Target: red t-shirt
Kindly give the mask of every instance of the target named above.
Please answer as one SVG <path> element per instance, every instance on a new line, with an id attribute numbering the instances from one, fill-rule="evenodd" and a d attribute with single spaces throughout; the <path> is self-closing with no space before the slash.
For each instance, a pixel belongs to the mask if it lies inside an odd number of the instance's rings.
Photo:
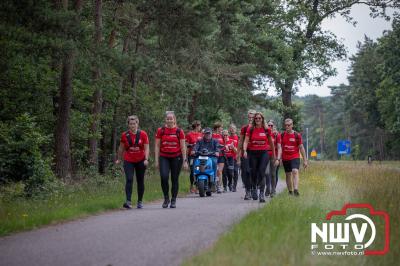
<path id="1" fill-rule="evenodd" d="M 149 144 L 149 141 L 148 136 L 146 132 L 142 130 L 140 130 L 140 136 L 137 147 L 135 144 L 136 134 L 132 133 L 132 131 L 129 131 L 129 133 L 133 146 L 130 147 L 126 134 L 126 132 L 122 133 L 120 142 L 124 145 L 125 149 L 125 151 L 123 157 L 125 161 L 132 162 L 134 163 L 139 162 L 145 159 L 145 153 L 144 146 L 145 144 Z"/>
<path id="2" fill-rule="evenodd" d="M 229 135 L 229 139 L 232 140 L 233 140 L 234 145 L 237 149 L 238 147 L 239 138 L 238 135 L 234 134 L 236 135 L 230 136 Z M 235 157 L 236 155 L 236 154 L 233 150 Z"/>
<path id="3" fill-rule="evenodd" d="M 248 127 L 246 134 L 249 138 L 249 141 L 247 149 L 250 150 L 267 150 L 268 146 L 268 135 L 272 136 L 271 135 L 271 129 L 269 128 L 265 130 L 264 128 L 257 128 L 257 127 L 252 130 L 252 136 L 250 136 L 250 132 L 252 127 Z"/>
<path id="4" fill-rule="evenodd" d="M 213 133 L 212 134 L 212 138 L 217 140 L 220 145 L 224 145 L 224 141 L 222 136 L 221 134 Z M 222 157 L 223 156 L 221 152 L 219 155 L 219 157 Z"/>
<path id="5" fill-rule="evenodd" d="M 241 136 L 242 134 L 243 138 L 246 136 L 247 129 L 252 126 L 247 125 L 243 125 L 245 126 L 242 126 L 240 133 Z"/>
<path id="6" fill-rule="evenodd" d="M 203 138 L 203 134 L 200 132 L 196 132 L 192 131 L 187 134 L 186 135 L 186 140 L 187 144 L 190 144 L 195 145 L 197 141 L 201 140 Z M 188 153 L 190 156 L 191 150 L 192 152 L 193 147 L 189 147 L 191 148 L 188 148 Z"/>
<path id="7" fill-rule="evenodd" d="M 234 142 L 234 140 L 228 138 L 228 140 L 227 141 L 223 143 L 224 147 L 225 148 L 222 148 L 227 158 L 228 157 L 235 157 L 235 153 L 232 147 L 231 148 L 231 144 L 235 145 Z"/>
<path id="8" fill-rule="evenodd" d="M 293 159 L 300 158 L 299 147 L 300 144 L 302 144 L 302 139 L 301 134 L 297 133 L 298 136 L 297 141 L 294 133 L 290 133 L 284 132 L 284 136 L 281 140 L 282 150 L 282 160 L 288 161 Z"/>
<path id="9" fill-rule="evenodd" d="M 172 128 L 164 127 L 164 134 L 162 134 L 162 128 L 158 128 L 156 135 L 156 139 L 160 139 L 160 156 L 172 158 L 172 157 L 176 157 L 181 155 L 182 153 L 180 144 L 180 140 L 184 140 L 186 138 L 182 129 L 179 130 L 179 137 L 178 139 L 177 132 L 178 128 L 176 127 Z"/>

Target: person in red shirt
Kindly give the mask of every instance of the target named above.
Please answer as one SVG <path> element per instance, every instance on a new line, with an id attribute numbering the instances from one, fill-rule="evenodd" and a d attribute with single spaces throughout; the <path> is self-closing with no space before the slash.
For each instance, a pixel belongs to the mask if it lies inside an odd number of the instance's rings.
<path id="1" fill-rule="evenodd" d="M 285 131 L 281 135 L 282 162 L 285 170 L 287 187 L 290 195 L 300 196 L 298 189 L 299 179 L 300 156 L 299 151 L 301 152 L 303 159 L 303 165 L 305 169 L 307 166 L 307 161 L 305 152 L 304 147 L 302 141 L 301 135 L 293 130 L 293 120 L 289 118 L 285 120 Z M 280 154 L 278 154 L 278 159 L 281 159 Z"/>
<path id="2" fill-rule="evenodd" d="M 277 157 L 275 161 L 275 181 L 276 179 L 275 186 L 275 191 L 279 180 L 279 171 L 281 160 L 277 159 L 281 157 L 277 156 L 280 154 L 282 154 L 281 145 L 281 135 L 277 129 L 275 124 L 273 127 L 274 144 L 275 148 L 275 153 Z"/>
<path id="3" fill-rule="evenodd" d="M 238 135 L 236 133 L 236 129 L 237 131 L 236 125 L 232 123 L 229 128 L 229 139 L 233 140 L 236 151 L 234 154 L 234 172 L 233 181 L 232 192 L 236 192 L 237 186 L 238 177 L 239 173 L 239 165 L 237 161 L 237 159 L 239 139 Z"/>
<path id="4" fill-rule="evenodd" d="M 221 193 L 220 182 L 221 184 L 223 172 L 225 162 L 225 158 L 223 154 L 221 152 L 217 160 L 218 165 L 217 168 L 216 193 Z M 218 122 L 216 122 L 215 124 L 214 122 L 212 138 L 217 140 L 221 147 L 222 146 L 224 145 L 224 141 L 222 136 L 222 132 L 223 128 L 222 123 Z"/>
<path id="5" fill-rule="evenodd" d="M 247 116 L 248 120 L 248 124 L 242 127 L 240 132 L 240 136 L 238 146 L 237 161 L 240 165 L 241 169 L 241 173 L 242 183 L 244 184 L 245 188 L 245 193 L 244 200 L 250 200 L 251 198 L 251 173 L 250 168 L 249 159 L 243 157 L 243 144 L 247 130 L 248 128 L 252 126 L 253 119 L 256 112 L 257 111 L 251 110 L 249 110 Z"/>
<path id="6" fill-rule="evenodd" d="M 149 152 L 149 142 L 147 133 L 144 131 L 139 129 L 139 120 L 137 116 L 133 115 L 127 118 L 127 122 L 129 130 L 123 133 L 122 133 L 117 156 L 116 164 L 120 164 L 123 157 L 123 165 L 126 178 L 125 190 L 126 196 L 126 201 L 123 205 L 124 208 L 130 209 L 132 208 L 131 199 L 133 184 L 133 179 L 134 173 L 136 170 L 137 189 L 138 199 L 137 208 L 142 208 L 143 206 L 142 201 L 144 193 L 144 181 L 145 171 L 148 164 Z"/>
<path id="7" fill-rule="evenodd" d="M 253 200 L 259 199 L 260 202 L 265 202 L 264 192 L 265 186 L 265 173 L 267 165 L 269 159 L 267 149 L 269 144 L 271 148 L 272 152 L 272 157 L 275 158 L 275 150 L 273 142 L 271 136 L 271 129 L 266 127 L 265 126 L 265 121 L 264 117 L 261 112 L 256 112 L 252 124 L 252 126 L 247 129 L 246 136 L 243 145 L 243 151 L 244 158 L 249 157 L 250 166 L 251 170 L 251 183 L 252 189 L 251 193 Z M 259 195 L 257 195 L 257 186 L 259 189 Z"/>
<path id="8" fill-rule="evenodd" d="M 278 158 L 273 158 L 272 155 L 272 151 L 270 146 L 268 144 L 267 152 L 268 150 L 269 160 L 266 172 L 266 188 L 265 195 L 266 197 L 270 196 L 272 199 L 276 193 L 276 181 L 277 183 L 276 174 L 276 169 L 279 165 L 279 160 L 276 159 Z M 274 126 L 274 121 L 270 119 L 267 123 L 267 127 L 273 131 L 272 135 L 272 139 L 274 143 L 275 150 L 275 154 L 278 154 L 278 147 L 277 143 L 279 142 L 280 144 L 280 134 L 273 130 Z"/>
<path id="9" fill-rule="evenodd" d="M 157 129 L 155 144 L 155 166 L 160 169 L 161 184 L 164 196 L 164 201 L 162 205 L 163 208 L 167 208 L 170 203 L 170 208 L 176 208 L 176 200 L 179 188 L 179 175 L 183 164 L 185 169 L 188 169 L 186 148 L 185 141 L 185 136 L 183 130 L 177 127 L 176 122 L 176 117 L 173 111 L 167 111 L 165 119 L 165 126 Z M 169 197 L 169 176 L 171 172 L 171 201 Z"/>
<path id="10" fill-rule="evenodd" d="M 223 143 L 223 147 L 221 151 L 225 158 L 225 162 L 224 166 L 223 177 L 222 179 L 224 188 L 223 192 L 227 192 L 229 186 L 229 191 L 233 191 L 233 187 L 234 167 L 234 161 L 235 155 L 237 151 L 237 148 L 235 147 L 234 140 L 230 139 L 229 136 L 228 130 L 224 130 L 222 131 Z"/>
<path id="11" fill-rule="evenodd" d="M 193 130 L 186 134 L 186 143 L 188 148 L 187 150 L 187 154 L 190 170 L 190 192 L 192 193 L 196 193 L 196 190 L 194 186 L 194 182 L 193 165 L 194 156 L 191 156 L 191 152 L 194 146 L 197 142 L 198 141 L 202 139 L 203 135 L 201 131 L 201 122 L 197 120 L 194 120 L 191 126 Z"/>

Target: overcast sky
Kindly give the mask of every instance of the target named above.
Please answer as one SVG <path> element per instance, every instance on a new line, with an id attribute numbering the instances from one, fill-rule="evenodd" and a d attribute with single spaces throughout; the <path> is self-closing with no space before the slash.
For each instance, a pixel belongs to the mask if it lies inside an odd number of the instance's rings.
<path id="1" fill-rule="evenodd" d="M 340 16 L 329 20 L 325 20 L 322 24 L 323 30 L 330 30 L 339 38 L 346 47 L 348 52 L 348 58 L 352 55 L 356 53 L 357 49 L 356 47 L 358 41 L 363 41 L 365 35 L 374 40 L 382 36 L 384 30 L 391 29 L 391 21 L 386 21 L 382 18 L 371 18 L 369 15 L 370 12 L 368 7 L 364 5 L 357 5 L 352 7 L 351 15 L 358 23 L 355 27 L 347 22 Z M 321 96 L 326 96 L 330 95 L 330 90 L 328 86 L 338 85 L 341 83 L 348 84 L 347 79 L 347 71 L 350 65 L 349 60 L 344 61 L 339 61 L 332 64 L 337 69 L 338 75 L 330 78 L 321 86 L 310 86 L 306 84 L 302 84 L 297 94 L 297 95 L 302 96 L 310 94 L 315 94 Z"/>

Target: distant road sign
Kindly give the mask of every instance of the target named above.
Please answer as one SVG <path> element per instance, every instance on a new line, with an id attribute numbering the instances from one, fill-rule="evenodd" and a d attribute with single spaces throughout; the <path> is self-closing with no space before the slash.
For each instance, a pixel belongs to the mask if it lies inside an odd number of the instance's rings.
<path id="1" fill-rule="evenodd" d="M 317 153 L 315 149 L 313 149 L 311 153 L 311 157 L 314 157 L 312 158 L 317 157 Z"/>
<path id="2" fill-rule="evenodd" d="M 351 141 L 347 140 L 339 140 L 337 143 L 337 150 L 339 155 L 350 155 L 351 153 Z"/>

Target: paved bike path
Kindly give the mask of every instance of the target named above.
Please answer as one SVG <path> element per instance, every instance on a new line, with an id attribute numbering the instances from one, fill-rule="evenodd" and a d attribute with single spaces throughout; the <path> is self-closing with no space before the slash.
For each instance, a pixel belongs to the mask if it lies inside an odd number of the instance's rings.
<path id="1" fill-rule="evenodd" d="M 237 192 L 231 192 L 220 194 L 215 194 L 211 197 L 201 198 L 197 195 L 190 195 L 184 198 L 177 198 L 177 209 L 161 209 L 161 202 L 156 202 L 145 204 L 143 209 L 138 209 L 115 211 L 44 228 L 0 238 L 0 264 L 9 266 L 18 265 L 38 265 L 42 266 L 67 265 L 71 266 L 78 265 L 86 266 L 91 265 L 111 265 L 115 266 L 124 265 L 178 265 L 186 258 L 194 255 L 213 244 L 224 231 L 229 230 L 231 226 L 252 210 L 259 208 L 269 203 L 261 203 L 252 200 L 248 201 L 243 200 L 244 190 L 240 187 Z M 278 191 L 282 191 L 285 183 L 281 181 L 278 185 Z"/>

